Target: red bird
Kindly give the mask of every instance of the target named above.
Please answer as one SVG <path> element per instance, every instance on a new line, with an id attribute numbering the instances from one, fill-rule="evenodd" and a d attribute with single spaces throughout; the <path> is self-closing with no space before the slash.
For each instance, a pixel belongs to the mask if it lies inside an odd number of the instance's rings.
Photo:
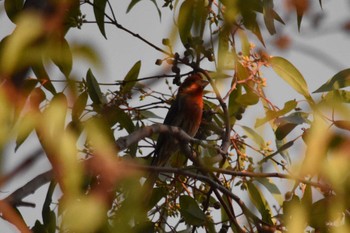
<path id="1" fill-rule="evenodd" d="M 189 136 L 194 137 L 198 130 L 201 122 L 203 109 L 203 90 L 209 82 L 203 80 L 199 74 L 193 74 L 186 78 L 180 86 L 175 101 L 171 106 L 166 116 L 163 124 L 165 125 L 176 126 L 185 131 Z M 157 142 L 152 163 L 150 165 L 159 166 L 165 166 L 168 162 L 173 154 L 174 154 L 180 150 L 179 142 L 171 134 L 165 133 L 160 133 Z"/>

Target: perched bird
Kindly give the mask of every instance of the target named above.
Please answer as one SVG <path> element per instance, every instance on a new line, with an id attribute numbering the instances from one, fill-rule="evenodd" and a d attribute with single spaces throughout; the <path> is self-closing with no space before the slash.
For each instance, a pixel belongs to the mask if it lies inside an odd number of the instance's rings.
<path id="1" fill-rule="evenodd" d="M 189 136 L 194 137 L 198 130 L 201 122 L 203 109 L 203 90 L 209 82 L 202 79 L 202 78 L 199 74 L 195 73 L 186 78 L 180 86 L 175 100 L 171 106 L 166 116 L 163 125 L 177 126 L 186 132 Z M 180 150 L 180 142 L 175 137 L 168 133 L 160 133 L 157 142 L 153 159 L 150 165 L 157 166 L 163 166 L 168 165 L 173 155 Z M 152 187 L 158 175 L 151 174 L 146 182 Z"/>

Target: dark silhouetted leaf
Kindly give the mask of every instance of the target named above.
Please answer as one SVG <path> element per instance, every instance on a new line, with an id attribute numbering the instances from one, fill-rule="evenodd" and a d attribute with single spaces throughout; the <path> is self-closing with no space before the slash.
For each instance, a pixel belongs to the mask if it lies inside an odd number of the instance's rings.
<path id="1" fill-rule="evenodd" d="M 281 198 L 283 198 L 281 193 L 277 185 L 270 180 L 272 179 L 266 178 L 255 178 L 255 180 L 259 182 L 261 184 L 272 194 L 278 203 L 282 203 L 280 202 L 284 199 Z"/>
<path id="2" fill-rule="evenodd" d="M 248 13 L 242 14 L 243 19 L 243 23 L 245 27 L 251 31 L 259 40 L 263 45 L 264 47 L 265 45 L 264 40 L 262 36 L 260 28 L 256 18 L 256 14 L 254 12 L 250 12 Z"/>
<path id="3" fill-rule="evenodd" d="M 278 126 L 275 132 L 276 138 L 278 140 L 282 140 L 298 125 L 305 123 L 310 123 L 308 119 L 307 120 L 308 114 L 309 113 L 301 112 L 295 112 L 285 117 L 280 117 L 280 118 L 276 120 L 276 122 L 278 125 Z"/>
<path id="4" fill-rule="evenodd" d="M 203 226 L 206 222 L 207 220 L 206 216 L 203 212 L 199 207 L 196 201 L 192 197 L 188 196 L 181 196 L 180 199 L 180 212 L 186 223 L 191 225 L 198 226 Z"/>
<path id="5" fill-rule="evenodd" d="M 277 139 L 275 140 L 278 153 L 289 163 L 287 164 L 291 164 L 290 154 L 289 153 L 288 149 L 292 146 L 294 145 L 294 141 L 295 139 L 286 143 L 286 139 L 280 140 Z"/>
<path id="6" fill-rule="evenodd" d="M 289 221 L 289 220 L 293 219 L 292 213 L 294 212 L 292 211 L 295 207 L 300 206 L 301 202 L 299 197 L 295 195 L 293 195 L 291 199 L 283 202 L 282 207 L 283 205 L 283 213 L 285 221 Z"/>
<path id="7" fill-rule="evenodd" d="M 125 94 L 131 92 L 132 88 L 134 87 L 137 82 L 137 79 L 140 71 L 141 65 L 141 61 L 137 61 L 129 71 L 125 77 L 123 81 L 123 84 L 121 88 L 121 92 Z"/>
<path id="8" fill-rule="evenodd" d="M 105 24 L 104 20 L 105 16 L 105 11 L 107 0 L 94 0 L 93 4 L 93 8 L 96 21 L 97 24 L 102 35 L 107 39 L 105 32 Z"/>
<path id="9" fill-rule="evenodd" d="M 135 127 L 132 121 L 130 116 L 122 110 L 116 106 L 113 106 L 105 110 L 102 112 L 104 119 L 109 123 L 107 124 L 111 127 L 115 125 L 117 123 L 119 123 L 121 128 L 124 129 L 126 129 L 128 133 L 132 133 L 135 129 Z"/>
<path id="10" fill-rule="evenodd" d="M 78 97 L 76 101 L 73 106 L 72 111 L 72 117 L 73 121 L 74 121 L 78 120 L 81 115 L 85 109 L 86 107 L 88 96 L 87 92 L 83 91 Z"/>
<path id="11" fill-rule="evenodd" d="M 132 0 L 128 6 L 127 11 L 126 9 L 126 13 L 129 13 L 132 8 L 138 3 L 142 0 Z"/>
<path id="12" fill-rule="evenodd" d="M 23 6 L 23 0 L 5 0 L 4 5 L 6 13 L 9 19 L 14 23 L 15 23 L 15 19 L 18 14 L 22 10 Z"/>
<path id="13" fill-rule="evenodd" d="M 346 69 L 341 71 L 336 74 L 329 80 L 324 84 L 312 93 L 314 93 L 327 92 L 333 90 L 337 90 L 346 87 L 350 86 L 350 69 Z"/>
<path id="14" fill-rule="evenodd" d="M 50 94 L 56 95 L 57 93 L 54 86 L 53 85 L 50 79 L 49 80 L 49 75 L 48 75 L 42 62 L 41 63 L 37 63 L 36 65 L 32 67 L 32 69 L 34 73 L 37 77 L 40 82 L 44 87 L 46 89 L 52 93 Z"/>
<path id="15" fill-rule="evenodd" d="M 271 35 L 273 35 L 277 32 L 276 31 L 274 23 L 274 14 L 273 9 L 274 5 L 272 0 L 263 0 L 263 10 L 264 20 L 266 27 Z"/>
<path id="16" fill-rule="evenodd" d="M 334 211 L 332 214 L 329 214 L 330 209 L 334 204 L 334 196 L 328 196 L 324 198 L 317 201 L 317 202 L 313 203 L 310 209 L 310 226 L 315 228 L 316 229 L 326 229 L 327 227 L 327 222 L 329 222 L 342 215 L 342 211 L 341 208 L 337 208 L 338 213 L 337 215 Z"/>
<path id="17" fill-rule="evenodd" d="M 280 124 L 277 128 L 275 132 L 276 138 L 278 140 L 283 140 L 297 125 L 298 124 L 290 123 L 284 123 Z"/>
<path id="18" fill-rule="evenodd" d="M 247 187 L 250 199 L 260 213 L 262 217 L 262 220 L 268 223 L 272 223 L 270 209 L 266 200 L 262 194 L 261 193 L 260 189 L 251 182 L 247 182 Z"/>
<path id="19" fill-rule="evenodd" d="M 56 223 L 55 219 L 51 218 L 56 216 L 52 216 L 50 206 L 52 203 L 52 196 L 56 186 L 56 182 L 54 181 L 52 181 L 48 189 L 45 200 L 43 205 L 42 212 L 42 217 L 44 225 L 49 226 L 50 224 L 50 222 L 54 221 L 54 223 Z M 52 229 L 48 232 L 55 232 L 55 230 L 56 224 L 54 224 Z"/>
<path id="20" fill-rule="evenodd" d="M 106 102 L 105 98 L 102 93 L 100 89 L 99 85 L 96 79 L 91 70 L 92 69 L 89 69 L 86 75 L 86 79 L 88 92 L 90 97 L 94 104 L 98 105 Z"/>
<path id="21" fill-rule="evenodd" d="M 126 13 L 129 13 L 135 5 L 141 1 L 142 0 L 132 0 L 128 6 Z M 151 0 L 151 1 L 155 6 L 157 10 L 160 20 L 161 18 L 161 12 L 159 7 L 156 1 L 157 0 Z"/>
<path id="22" fill-rule="evenodd" d="M 50 44 L 48 49 L 49 51 L 49 55 L 52 60 L 66 77 L 68 77 L 72 69 L 72 65 L 73 63 L 72 58 L 73 60 L 72 55 L 68 42 L 64 39 L 63 39 L 59 41 L 55 41 L 55 42 Z"/>

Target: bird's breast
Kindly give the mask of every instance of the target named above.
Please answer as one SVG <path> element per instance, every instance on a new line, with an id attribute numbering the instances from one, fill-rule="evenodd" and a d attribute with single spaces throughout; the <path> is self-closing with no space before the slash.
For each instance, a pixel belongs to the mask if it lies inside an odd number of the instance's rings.
<path id="1" fill-rule="evenodd" d="M 196 132 L 197 132 L 200 125 L 202 116 L 203 104 L 202 98 L 187 98 L 187 99 L 182 105 L 182 111 L 179 111 L 184 114 L 182 116 L 181 114 L 177 117 L 181 118 L 182 125 L 182 129 L 187 132 L 191 137 L 195 136 Z"/>

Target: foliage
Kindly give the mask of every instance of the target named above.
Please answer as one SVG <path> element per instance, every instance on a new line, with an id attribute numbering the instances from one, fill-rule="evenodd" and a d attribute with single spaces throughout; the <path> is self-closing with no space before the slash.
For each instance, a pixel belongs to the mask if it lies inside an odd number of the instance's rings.
<path id="1" fill-rule="evenodd" d="M 269 55 L 269 51 L 255 48 L 252 42 L 258 40 L 262 48 L 266 43 L 266 38 L 276 33 L 285 23 L 273 0 L 177 0 L 151 1 L 160 17 L 169 10 L 175 12 L 176 35 L 162 40 L 162 46 L 153 43 L 120 24 L 115 17 L 113 3 L 107 0 L 24 1 L 4 0 L 6 15 L 16 26 L 14 32 L 3 38 L 0 45 L 0 120 L 2 127 L 0 131 L 0 145 L 1 157 L 5 157 L 7 145 L 15 141 L 17 151 L 31 136 L 38 139 L 40 149 L 28 155 L 28 159 L 10 172 L 1 171 L 0 185 L 4 185 L 24 170 L 32 168 L 36 160 L 44 154 L 53 169 L 38 176 L 0 201 L 1 216 L 23 232 L 195 232 L 199 231 L 214 232 L 297 232 L 348 232 L 350 227 L 349 176 L 350 114 L 348 106 L 350 93 L 344 88 L 349 86 L 350 68 L 339 71 L 312 94 L 302 73 L 293 64 L 283 57 Z M 188 68 L 200 74 L 211 83 L 205 95 L 205 107 L 201 127 L 194 140 L 180 133 L 175 135 L 193 146 L 181 153 L 190 159 L 184 167 L 148 167 L 152 157 L 148 156 L 160 130 L 170 130 L 153 124 L 160 117 L 155 109 L 169 106 L 174 96 L 173 88 L 188 74 Z M 69 42 L 66 38 L 67 33 L 88 23 L 85 13 L 79 9 L 82 5 L 90 8 L 101 35 L 107 39 L 107 24 L 132 36 L 145 46 L 149 46 L 161 54 L 155 65 L 169 68 L 169 73 L 145 78 L 141 72 L 143 61 L 136 61 L 125 76 L 110 84 L 112 90 L 106 91 L 93 72 L 98 54 L 91 46 Z M 278 108 L 263 91 L 270 81 L 263 77 L 263 68 L 272 70 L 295 91 L 295 97 Z M 38 219 L 34 226 L 26 226 L 26 216 L 16 209 L 29 204 L 22 200 L 44 184 L 50 182 L 42 210 L 42 219 Z M 284 1 L 296 15 L 295 26 L 300 30 L 304 16 L 310 8 L 309 1 Z M 81 72 L 86 76 L 79 80 L 71 72 L 76 59 L 76 54 L 83 54 L 92 68 Z M 150 171 L 160 172 L 160 178 L 152 191 L 147 193 L 142 184 Z M 255 114 L 255 126 L 244 123 L 245 111 L 259 106 L 264 110 L 264 116 Z M 260 134 L 262 126 L 273 131 L 274 144 Z M 151 85 L 164 78 L 172 94 Z M 63 76 L 63 80 L 55 80 L 48 64 L 56 66 Z M 126 13 L 132 12 L 143 1 L 131 0 Z M 295 149 L 297 143 L 304 143 L 305 153 Z M 53 201 L 54 193 L 62 192 L 57 202 Z M 293 181 L 291 185 L 280 185 L 279 181 Z M 228 88 L 219 88 L 223 82 Z M 140 98 L 137 105 L 132 101 Z"/>

